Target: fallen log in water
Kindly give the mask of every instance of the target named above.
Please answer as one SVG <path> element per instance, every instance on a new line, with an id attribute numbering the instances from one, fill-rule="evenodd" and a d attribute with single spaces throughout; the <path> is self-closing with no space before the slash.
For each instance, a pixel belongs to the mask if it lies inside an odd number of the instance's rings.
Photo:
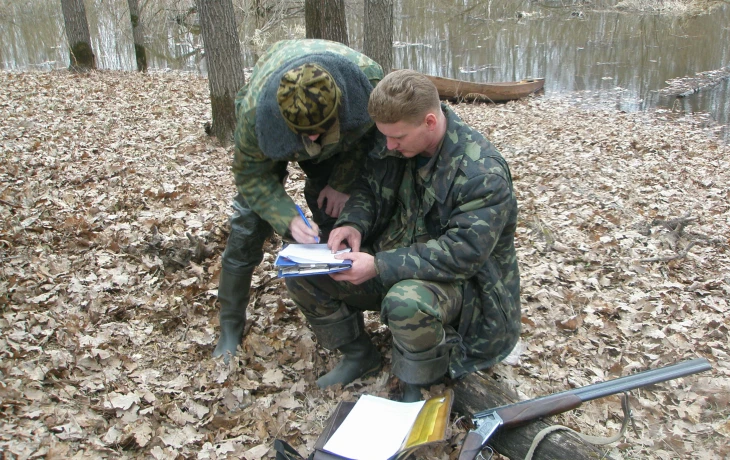
<path id="1" fill-rule="evenodd" d="M 667 81 L 668 86 L 659 91 L 660 93 L 681 98 L 687 97 L 704 90 L 712 88 L 730 77 L 730 65 L 716 70 L 700 72 L 691 77 L 687 76 Z"/>

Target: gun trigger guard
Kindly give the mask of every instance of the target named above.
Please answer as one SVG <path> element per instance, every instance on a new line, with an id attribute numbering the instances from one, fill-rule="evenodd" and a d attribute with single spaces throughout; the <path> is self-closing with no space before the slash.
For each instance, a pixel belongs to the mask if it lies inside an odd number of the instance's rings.
<path id="1" fill-rule="evenodd" d="M 494 453 L 493 449 L 489 446 L 483 446 L 485 447 L 481 450 L 476 458 L 476 460 L 491 460 L 494 454 Z M 482 453 L 486 450 L 490 451 L 489 452 L 489 456 L 485 458 Z"/>

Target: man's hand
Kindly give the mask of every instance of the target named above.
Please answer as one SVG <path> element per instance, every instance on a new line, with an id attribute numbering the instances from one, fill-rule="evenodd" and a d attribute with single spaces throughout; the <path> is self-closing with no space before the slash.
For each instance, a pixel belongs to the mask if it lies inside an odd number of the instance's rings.
<path id="1" fill-rule="evenodd" d="M 289 229 L 293 238 L 299 243 L 306 244 L 312 244 L 318 242 L 319 229 L 316 223 L 311 222 L 312 228 L 309 228 L 305 222 L 300 216 L 296 216 L 289 225 Z"/>
<path id="2" fill-rule="evenodd" d="M 350 247 L 353 252 L 359 252 L 362 238 L 360 232 L 353 227 L 348 226 L 344 226 L 333 229 L 330 234 L 328 242 L 327 241 L 328 246 L 333 253 L 339 250 L 345 249 L 346 247 Z"/>
<path id="3" fill-rule="evenodd" d="M 374 256 L 363 252 L 352 252 L 348 253 L 337 254 L 333 257 L 337 259 L 348 259 L 352 260 L 352 268 L 347 270 L 329 275 L 336 281 L 346 281 L 358 285 L 371 279 L 377 276 L 375 265 Z"/>
<path id="4" fill-rule="evenodd" d="M 321 191 L 318 197 L 317 204 L 320 209 L 326 204 L 326 209 L 324 209 L 325 213 L 331 217 L 338 218 L 342 211 L 346 202 L 349 198 L 349 195 L 344 193 L 339 192 L 328 185 L 321 190 Z"/>

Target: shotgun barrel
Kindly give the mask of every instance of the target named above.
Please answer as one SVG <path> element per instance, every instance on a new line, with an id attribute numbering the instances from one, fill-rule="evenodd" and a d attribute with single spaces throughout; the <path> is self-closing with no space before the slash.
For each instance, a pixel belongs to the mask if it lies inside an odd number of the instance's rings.
<path id="1" fill-rule="evenodd" d="M 479 419 L 494 411 L 498 412 L 504 408 L 537 403 L 548 399 L 552 400 L 561 399 L 569 395 L 579 398 L 580 402 L 584 402 L 654 384 L 705 371 L 713 368 L 706 358 L 698 358 L 656 369 L 648 370 L 615 379 L 561 392 L 522 402 L 485 410 L 473 415 L 473 419 Z"/>

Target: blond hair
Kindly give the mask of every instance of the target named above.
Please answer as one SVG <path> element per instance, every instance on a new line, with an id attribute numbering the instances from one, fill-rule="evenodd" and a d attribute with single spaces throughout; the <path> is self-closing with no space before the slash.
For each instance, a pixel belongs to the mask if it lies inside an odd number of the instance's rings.
<path id="1" fill-rule="evenodd" d="M 390 124 L 402 121 L 412 123 L 420 123 L 427 113 L 440 110 L 440 103 L 438 91 L 434 84 L 425 75 L 412 70 L 396 70 L 385 76 L 373 90 L 369 98 L 368 107 L 368 113 L 375 122 Z"/>

